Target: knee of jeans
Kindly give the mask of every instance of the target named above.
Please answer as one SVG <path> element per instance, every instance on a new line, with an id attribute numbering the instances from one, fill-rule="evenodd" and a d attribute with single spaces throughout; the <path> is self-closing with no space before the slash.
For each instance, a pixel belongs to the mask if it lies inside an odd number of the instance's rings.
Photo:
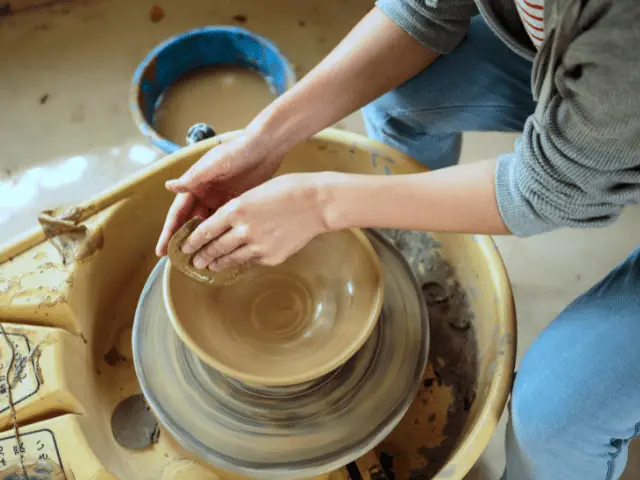
<path id="1" fill-rule="evenodd" d="M 541 382 L 530 381 L 519 372 L 512 392 L 511 403 L 511 421 L 513 430 L 519 444 L 526 449 L 545 449 L 564 441 L 563 438 L 570 435 L 571 425 L 575 420 L 571 406 L 555 398 L 550 388 Z"/>
<path id="2" fill-rule="evenodd" d="M 376 100 L 361 109 L 361 112 L 368 134 L 372 136 L 378 137 L 382 135 L 382 127 L 385 120 L 386 112 L 376 104 Z"/>
<path id="3" fill-rule="evenodd" d="M 415 99 L 411 100 L 410 96 L 405 92 L 403 88 L 399 87 L 390 91 L 379 97 L 361 109 L 366 124 L 374 125 L 378 131 L 382 132 L 383 128 L 388 133 L 393 134 L 394 129 L 393 125 L 389 125 L 390 116 L 388 112 L 405 111 L 415 107 Z"/>
<path id="4" fill-rule="evenodd" d="M 363 108 L 361 112 L 363 116 L 368 135 L 372 138 L 386 144 L 407 146 L 412 144 L 415 140 L 419 139 L 422 134 L 416 132 L 412 126 L 403 121 L 392 116 L 386 111 L 382 105 L 377 105 L 376 102 Z"/>

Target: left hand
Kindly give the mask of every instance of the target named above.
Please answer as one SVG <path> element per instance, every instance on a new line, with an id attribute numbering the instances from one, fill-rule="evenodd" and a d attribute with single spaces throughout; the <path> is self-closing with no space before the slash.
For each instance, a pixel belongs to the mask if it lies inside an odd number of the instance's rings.
<path id="1" fill-rule="evenodd" d="M 270 266 L 278 265 L 305 246 L 316 235 L 327 231 L 317 191 L 318 181 L 314 173 L 304 173 L 279 176 L 251 189 L 228 202 L 202 223 L 198 227 L 183 244 L 183 251 L 189 254 L 197 251 L 193 263 L 196 268 L 209 268 L 215 271 L 237 263 L 253 262 Z"/>

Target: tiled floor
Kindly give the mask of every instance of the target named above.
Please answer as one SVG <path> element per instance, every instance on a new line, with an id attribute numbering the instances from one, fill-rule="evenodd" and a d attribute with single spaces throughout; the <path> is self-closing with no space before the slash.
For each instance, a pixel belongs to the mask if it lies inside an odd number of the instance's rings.
<path id="1" fill-rule="evenodd" d="M 149 49 L 170 35 L 203 24 L 234 23 L 233 16 L 241 15 L 248 17 L 245 26 L 274 40 L 295 64 L 299 73 L 304 73 L 326 54 L 372 4 L 370 0 L 279 1 L 275 3 L 252 0 L 194 0 L 184 3 L 166 0 L 160 3 L 167 16 L 157 24 L 149 22 L 149 10 L 154 2 L 147 0 L 77 0 L 0 19 L 0 44 L 3 50 L 0 76 L 0 244 L 35 223 L 36 213 L 42 209 L 76 202 L 127 176 L 160 156 L 138 133 L 129 117 L 127 97 L 131 73 Z M 519 318 L 519 351 L 521 355 L 545 326 L 572 299 L 595 282 L 630 252 L 640 239 L 640 209 L 629 209 L 616 225 L 600 231 L 560 231 L 530 239 L 500 238 L 496 240 L 505 259 L 514 288 Z M 471 134 L 465 137 L 463 161 L 485 158 L 510 149 L 513 136 Z M 503 426 L 495 436 L 477 468 L 468 476 L 468 480 L 496 480 L 503 467 Z M 624 479 L 640 478 L 640 452 L 632 452 Z M 344 128 L 362 131 L 361 122 L 356 115 L 339 124 Z"/>

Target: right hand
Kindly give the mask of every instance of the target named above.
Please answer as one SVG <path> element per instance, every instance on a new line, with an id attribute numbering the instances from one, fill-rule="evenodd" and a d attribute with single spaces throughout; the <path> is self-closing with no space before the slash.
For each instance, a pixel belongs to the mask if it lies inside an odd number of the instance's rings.
<path id="1" fill-rule="evenodd" d="M 166 256 L 168 243 L 173 234 L 187 221 L 196 216 L 207 218 L 228 201 L 271 178 L 278 168 L 282 160 L 281 156 L 272 154 L 259 137 L 246 133 L 241 136 L 214 147 L 209 151 L 178 179 L 168 181 L 165 187 L 177 195 L 169 211 L 156 248 L 156 255 Z"/>

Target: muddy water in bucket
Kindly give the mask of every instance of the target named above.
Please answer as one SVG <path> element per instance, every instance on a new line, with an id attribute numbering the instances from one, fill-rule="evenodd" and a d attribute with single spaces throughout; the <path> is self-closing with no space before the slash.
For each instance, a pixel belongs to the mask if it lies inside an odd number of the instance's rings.
<path id="1" fill-rule="evenodd" d="M 154 127 L 163 136 L 179 145 L 184 145 L 185 132 L 195 123 L 205 123 L 213 126 L 216 132 L 225 132 L 244 128 L 253 118 L 276 97 L 276 93 L 260 74 L 244 67 L 227 66 L 221 67 L 200 69 L 182 78 L 163 94 L 158 104 L 154 119 Z"/>

